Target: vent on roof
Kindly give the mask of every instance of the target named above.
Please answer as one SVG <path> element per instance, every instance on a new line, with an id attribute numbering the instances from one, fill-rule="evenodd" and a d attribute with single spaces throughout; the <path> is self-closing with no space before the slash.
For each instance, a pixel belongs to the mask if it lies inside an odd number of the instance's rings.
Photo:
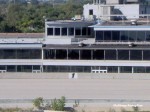
<path id="1" fill-rule="evenodd" d="M 85 45 L 83 43 L 79 43 L 78 47 L 83 47 Z"/>
<path id="2" fill-rule="evenodd" d="M 131 20 L 131 25 L 137 25 L 137 20 Z"/>
<path id="3" fill-rule="evenodd" d="M 129 47 L 134 47 L 136 45 L 133 43 L 129 43 Z"/>

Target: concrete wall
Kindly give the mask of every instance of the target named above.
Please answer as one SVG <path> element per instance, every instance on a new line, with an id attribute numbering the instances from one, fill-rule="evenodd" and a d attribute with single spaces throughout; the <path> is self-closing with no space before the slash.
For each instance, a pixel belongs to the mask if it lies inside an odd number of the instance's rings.
<path id="1" fill-rule="evenodd" d="M 94 16 L 99 17 L 100 15 L 100 5 L 90 4 L 86 4 L 88 5 L 84 5 L 83 8 L 83 14 L 85 18 L 85 19 L 90 20 L 92 20 L 94 18 L 92 17 Z M 92 8 L 93 11 L 93 16 L 91 14 L 90 16 L 89 14 L 89 10 L 91 10 Z"/>
<path id="2" fill-rule="evenodd" d="M 119 4 L 119 0 L 106 0 L 106 4 Z"/>
<path id="3" fill-rule="evenodd" d="M 126 5 L 117 5 L 113 8 L 119 10 L 122 14 L 126 16 L 127 19 L 134 19 L 132 18 L 136 19 L 139 18 L 139 4 L 131 4 L 133 5 L 130 4 Z"/>
<path id="4" fill-rule="evenodd" d="M 60 38 L 62 37 L 56 38 L 57 37 L 53 38 L 46 38 L 44 42 L 44 44 L 71 44 L 71 38 Z"/>
<path id="5" fill-rule="evenodd" d="M 111 9 L 111 10 L 108 14 L 108 15 L 111 14 L 125 15 L 127 19 L 134 19 L 132 18 L 136 19 L 139 18 L 139 4 L 129 4 L 123 5 L 125 4 L 115 5 L 101 5 L 87 4 L 88 5 L 84 5 L 84 7 L 83 14 L 86 20 L 91 19 L 91 17 L 90 19 L 91 15 L 89 15 L 89 10 L 92 9 L 93 9 L 93 16 L 97 18 L 98 18 L 104 14 L 103 11 L 103 7 L 108 7 L 114 7 L 114 9 L 112 12 L 112 8 Z"/>

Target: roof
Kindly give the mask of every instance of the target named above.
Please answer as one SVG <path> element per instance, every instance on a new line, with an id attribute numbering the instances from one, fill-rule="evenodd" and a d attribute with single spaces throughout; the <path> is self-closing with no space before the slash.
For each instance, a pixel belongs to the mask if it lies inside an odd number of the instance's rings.
<path id="1" fill-rule="evenodd" d="M 145 44 L 139 45 L 134 45 L 131 47 L 130 48 L 129 44 L 98 44 L 86 45 L 81 46 L 83 47 L 79 47 L 79 45 L 75 44 L 77 45 L 74 44 L 72 45 L 46 45 L 42 47 L 45 49 L 81 49 L 85 50 L 94 49 L 94 50 L 99 49 L 114 49 L 112 50 L 117 49 L 136 49 L 134 50 L 139 49 L 144 49 L 144 50 L 148 49 L 149 50 L 150 49 L 150 45 L 149 44 L 143 45 Z"/>
<path id="2" fill-rule="evenodd" d="M 16 43 L 12 44 L 7 43 L 5 44 L 0 44 L 0 49 L 41 49 L 42 48 L 42 44 L 38 43 L 30 44 L 31 43 L 25 44 L 20 44 L 22 43 L 14 44 Z"/>
<path id="3" fill-rule="evenodd" d="M 66 20 L 62 21 L 50 21 L 45 23 L 49 26 L 60 27 L 82 27 L 80 26 L 85 27 L 95 24 L 94 23 L 96 22 L 92 21 L 75 21 L 69 20 Z"/>
<path id="4" fill-rule="evenodd" d="M 0 33 L 0 38 L 43 38 L 44 37 L 44 33 Z"/>

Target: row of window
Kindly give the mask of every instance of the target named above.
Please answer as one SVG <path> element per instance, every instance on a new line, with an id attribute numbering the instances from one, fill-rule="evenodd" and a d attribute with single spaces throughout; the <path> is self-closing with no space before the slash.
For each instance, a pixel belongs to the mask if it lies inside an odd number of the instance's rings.
<path id="1" fill-rule="evenodd" d="M 119 66 L 121 67 L 115 66 L 100 66 L 102 67 L 96 66 L 43 66 L 43 72 L 77 72 L 92 73 L 90 72 L 95 73 L 150 73 L 150 67 L 140 67 L 124 66 Z M 1 64 L 0 68 L 0 72 L 4 71 L 7 72 L 32 72 L 38 70 L 36 71 L 41 71 L 41 69 L 40 65 L 4 65 L 2 66 Z M 104 71 L 106 72 L 103 72 Z"/>
<path id="2" fill-rule="evenodd" d="M 1 64 L 0 68 L 0 72 L 4 71 L 3 72 L 5 71 L 6 72 L 33 72 L 35 70 L 40 70 L 40 66 L 38 65 L 4 65 L 2 66 Z"/>
<path id="3" fill-rule="evenodd" d="M 96 31 L 96 40 L 99 41 L 150 41 L 150 31 Z"/>
<path id="4" fill-rule="evenodd" d="M 70 50 L 72 49 L 66 50 L 57 50 L 51 49 L 49 50 L 44 50 L 44 59 L 69 59 L 80 60 L 78 59 L 83 60 L 150 60 L 150 50 Z"/>
<path id="5" fill-rule="evenodd" d="M 54 35 L 57 36 L 68 36 L 66 35 L 71 36 L 77 35 L 80 36 L 84 35 L 82 36 L 91 35 L 91 28 L 84 27 L 82 28 L 47 28 L 47 35 L 50 36 Z"/>
<path id="6" fill-rule="evenodd" d="M 103 73 L 101 72 L 106 73 L 150 73 L 150 67 L 140 67 L 124 66 L 119 67 L 117 66 L 109 66 L 105 67 L 107 66 L 102 67 L 102 69 L 93 69 L 96 67 L 88 66 L 44 66 L 43 70 L 45 71 L 43 72 L 83 72 L 90 73 L 94 71 L 94 73 Z M 103 72 L 104 71 L 106 72 Z"/>
<path id="7" fill-rule="evenodd" d="M 41 50 L 39 49 L 17 49 L 19 50 L 11 49 L 6 49 L 4 50 L 0 50 L 0 59 L 41 59 Z"/>

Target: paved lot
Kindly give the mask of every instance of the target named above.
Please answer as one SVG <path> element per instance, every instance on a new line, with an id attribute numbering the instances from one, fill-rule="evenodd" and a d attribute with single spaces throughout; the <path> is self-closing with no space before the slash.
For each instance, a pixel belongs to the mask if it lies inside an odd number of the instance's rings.
<path id="1" fill-rule="evenodd" d="M 56 97 L 65 96 L 69 99 L 133 99 L 146 100 L 150 100 L 150 80 L 129 80 L 101 79 L 1 79 L 0 82 L 0 99 L 30 99 L 41 96 L 47 99 L 52 99 Z"/>
<path id="2" fill-rule="evenodd" d="M 21 100 L 28 99 L 33 99 L 37 97 L 42 97 L 45 99 L 50 99 L 59 98 L 64 95 L 67 99 L 96 99 L 89 103 L 99 104 L 104 106 L 105 105 L 122 104 L 134 104 L 147 105 L 147 107 L 150 107 L 150 80 L 135 80 L 115 79 L 0 79 L 0 106 L 12 105 L 16 106 L 20 105 L 25 106 L 25 105 L 21 103 L 9 104 L 11 105 L 2 102 L 3 100 L 1 99 L 17 99 Z M 86 101 L 82 103 L 90 104 L 88 103 L 90 102 Z"/>

